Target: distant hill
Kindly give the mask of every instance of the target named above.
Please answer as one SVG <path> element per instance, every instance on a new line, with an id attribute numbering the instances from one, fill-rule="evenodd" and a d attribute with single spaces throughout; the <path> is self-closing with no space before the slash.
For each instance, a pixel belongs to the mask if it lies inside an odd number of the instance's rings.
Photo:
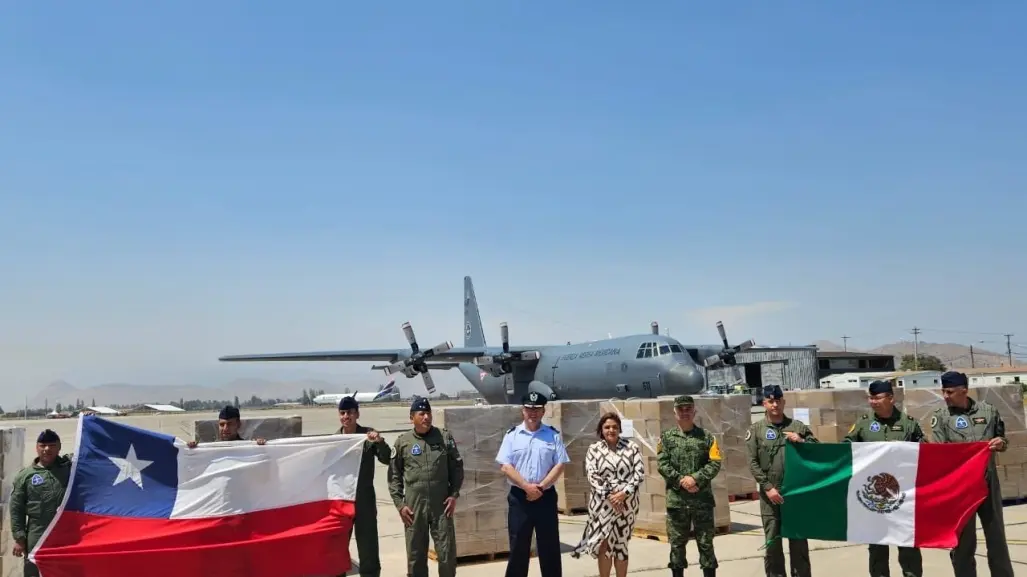
<path id="1" fill-rule="evenodd" d="M 919 354 L 924 355 L 929 355 L 937 357 L 949 368 L 971 368 L 971 350 L 969 346 L 952 343 L 933 343 L 921 341 L 919 345 Z M 851 347 L 847 347 L 850 352 L 865 352 L 879 354 L 888 354 L 894 356 L 897 368 L 903 355 L 910 355 L 914 353 L 914 343 L 903 341 L 884 345 L 865 351 Z M 998 367 L 1007 364 L 1007 355 L 981 348 L 973 347 L 973 366 L 979 368 Z M 813 344 L 823 351 L 842 351 L 846 348 L 832 341 L 820 340 Z"/>
<path id="2" fill-rule="evenodd" d="M 114 404 L 125 405 L 177 402 L 181 399 L 208 401 L 224 400 L 231 401 L 237 396 L 241 399 L 247 399 L 255 395 L 263 399 L 276 399 L 299 398 L 304 390 L 312 389 L 330 391 L 341 391 L 344 387 L 338 384 L 320 380 L 302 380 L 283 382 L 260 379 L 237 379 L 219 387 L 209 387 L 194 385 L 158 385 L 152 386 L 117 383 L 78 388 L 64 381 L 57 381 L 49 384 L 29 399 L 29 407 L 38 408 L 45 406 L 53 407 L 56 403 L 73 404 L 79 399 L 88 405 L 107 405 Z"/>

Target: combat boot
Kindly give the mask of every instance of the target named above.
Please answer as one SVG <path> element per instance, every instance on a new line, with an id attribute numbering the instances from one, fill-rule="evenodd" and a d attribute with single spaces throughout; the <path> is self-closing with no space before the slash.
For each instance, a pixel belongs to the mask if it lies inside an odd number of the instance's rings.
<path id="1" fill-rule="evenodd" d="M 671 572 L 672 577 L 684 577 L 684 571 L 686 571 L 682 568 L 673 568 L 671 569 L 672 573 Z"/>
<path id="2" fill-rule="evenodd" d="M 716 577 L 716 569 L 703 569 L 703 576 L 706 577 Z"/>

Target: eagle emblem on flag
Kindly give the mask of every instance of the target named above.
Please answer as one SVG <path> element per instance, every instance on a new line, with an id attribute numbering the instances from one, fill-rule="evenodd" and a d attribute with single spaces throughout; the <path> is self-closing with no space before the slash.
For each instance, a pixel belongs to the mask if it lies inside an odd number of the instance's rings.
<path id="1" fill-rule="evenodd" d="M 905 495 L 902 491 L 898 479 L 887 471 L 867 478 L 867 482 L 857 490 L 857 498 L 862 505 L 871 511 L 883 514 L 894 512 L 902 505 L 905 499 Z"/>

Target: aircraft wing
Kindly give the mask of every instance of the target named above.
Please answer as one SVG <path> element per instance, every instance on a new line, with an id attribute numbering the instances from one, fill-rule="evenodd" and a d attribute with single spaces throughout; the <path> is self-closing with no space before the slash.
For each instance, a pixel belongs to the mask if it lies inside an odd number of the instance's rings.
<path id="1" fill-rule="evenodd" d="M 393 363 L 411 356 L 411 349 L 371 349 L 367 350 L 352 350 L 282 353 L 222 356 L 218 360 L 224 362 L 269 361 L 328 361 L 383 362 Z M 484 347 L 478 348 L 452 348 L 446 351 L 435 354 L 430 357 L 432 362 L 440 362 L 457 363 L 466 362 L 473 363 L 476 358 L 487 355 L 489 351 Z"/>

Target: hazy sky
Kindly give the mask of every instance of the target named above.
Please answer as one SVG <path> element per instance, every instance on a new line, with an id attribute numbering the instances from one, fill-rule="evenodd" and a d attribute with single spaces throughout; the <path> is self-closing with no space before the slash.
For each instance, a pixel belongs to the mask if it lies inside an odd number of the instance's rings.
<path id="1" fill-rule="evenodd" d="M 462 340 L 462 275 L 473 275 L 491 344 L 498 343 L 498 322 L 509 321 L 513 343 L 545 344 L 645 331 L 654 318 L 683 341 L 716 342 L 715 320 L 722 319 L 733 339 L 785 345 L 851 336 L 850 346 L 867 348 L 904 338 L 918 324 L 926 341 L 987 342 L 986 348 L 1003 350 L 1006 331 L 1027 355 L 1025 232 L 1027 169 L 1027 78 L 1023 73 L 1025 5 L 1013 3 L 920 2 L 511 2 L 293 3 L 242 1 L 69 3 L 56 10 L 39 3 L 12 3 L 0 21 L 0 266 L 0 402 L 59 378 L 80 386 L 109 382 L 218 384 L 239 376 L 320 376 L 377 380 L 364 365 L 218 365 L 222 354 L 405 346 L 400 323 L 410 320 L 424 344 Z"/>

